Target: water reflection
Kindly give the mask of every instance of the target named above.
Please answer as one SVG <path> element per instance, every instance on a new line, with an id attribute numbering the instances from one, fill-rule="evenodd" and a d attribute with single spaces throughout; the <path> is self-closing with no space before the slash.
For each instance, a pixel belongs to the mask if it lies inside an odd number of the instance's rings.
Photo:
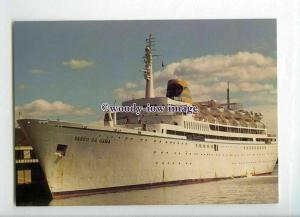
<path id="1" fill-rule="evenodd" d="M 52 206 L 75 205 L 129 205 L 146 204 L 150 205 L 163 204 L 224 204 L 247 203 L 278 203 L 278 184 L 277 169 L 274 174 L 267 176 L 263 176 L 235 179 L 197 184 L 195 184 L 176 186 L 164 187 L 142 190 L 137 190 L 122 192 L 102 194 L 65 199 L 53 200 L 48 204 Z"/>

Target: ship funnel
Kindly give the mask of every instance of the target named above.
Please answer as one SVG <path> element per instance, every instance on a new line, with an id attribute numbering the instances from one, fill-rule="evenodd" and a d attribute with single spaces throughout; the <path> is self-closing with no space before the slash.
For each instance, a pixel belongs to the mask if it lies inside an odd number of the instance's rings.
<path id="1" fill-rule="evenodd" d="M 155 97 L 153 82 L 153 78 L 152 63 L 152 58 L 153 58 L 152 54 L 152 50 L 153 38 L 151 34 L 150 34 L 148 38 L 146 40 L 146 44 L 144 60 L 145 65 L 144 72 L 144 77 L 146 81 L 146 87 L 145 94 L 145 98 L 150 98 Z"/>
<path id="2" fill-rule="evenodd" d="M 167 86 L 167 90 L 166 97 L 179 101 L 180 101 L 192 104 L 192 99 L 190 90 L 189 90 L 187 82 L 183 81 L 185 80 L 172 79 L 170 81 L 169 79 Z"/>

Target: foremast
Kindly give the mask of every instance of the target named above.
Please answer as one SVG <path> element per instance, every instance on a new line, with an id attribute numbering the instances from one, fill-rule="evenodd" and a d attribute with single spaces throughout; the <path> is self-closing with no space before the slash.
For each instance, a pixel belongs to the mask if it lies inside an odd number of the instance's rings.
<path id="1" fill-rule="evenodd" d="M 146 87 L 145 94 L 145 98 L 151 98 L 155 97 L 153 82 L 153 76 L 152 63 L 153 55 L 152 57 L 152 52 L 153 36 L 150 34 L 148 38 L 146 40 L 146 44 L 144 60 L 145 65 L 144 72 L 144 77 L 146 81 Z"/>

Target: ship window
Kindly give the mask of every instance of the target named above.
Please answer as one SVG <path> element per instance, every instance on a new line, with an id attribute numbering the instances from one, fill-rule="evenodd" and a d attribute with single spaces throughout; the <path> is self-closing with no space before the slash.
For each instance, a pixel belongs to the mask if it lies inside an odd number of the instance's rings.
<path id="1" fill-rule="evenodd" d="M 17 170 L 17 184 L 30 184 L 32 182 L 31 177 L 31 170 Z"/>
<path id="2" fill-rule="evenodd" d="M 24 159 L 30 159 L 31 158 L 30 154 L 30 150 L 24 150 Z"/>
<path id="3" fill-rule="evenodd" d="M 17 150 L 15 153 L 15 158 L 18 159 L 23 159 L 24 157 L 24 152 L 20 150 Z"/>
<path id="4" fill-rule="evenodd" d="M 58 144 L 56 150 L 56 154 L 61 157 L 66 155 L 67 145 L 63 144 Z"/>
<path id="5" fill-rule="evenodd" d="M 217 146 L 218 145 L 214 144 L 214 151 L 217 151 Z"/>

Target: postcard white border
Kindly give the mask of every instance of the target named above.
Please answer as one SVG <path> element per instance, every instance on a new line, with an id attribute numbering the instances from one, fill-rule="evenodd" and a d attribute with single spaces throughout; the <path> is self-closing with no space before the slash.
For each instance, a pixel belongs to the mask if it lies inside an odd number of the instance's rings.
<path id="1" fill-rule="evenodd" d="M 39 0 L 1 0 L 0 5 L 0 41 L 1 45 L 0 54 L 0 94 L 1 98 L 0 111 L 0 211 L 0 215 L 12 216 L 98 216 L 176 216 L 286 216 L 291 214 L 300 216 L 300 211 L 296 204 L 300 199 L 296 192 L 300 189 L 299 166 L 300 141 L 297 137 L 300 131 L 299 105 L 299 93 L 300 76 L 296 76 L 300 73 L 299 61 L 300 63 L 299 46 L 300 37 L 299 30 L 300 23 L 299 14 L 300 8 L 297 0 L 278 1 L 274 0 L 253 0 L 249 1 L 231 0 L 204 0 L 200 1 L 192 0 L 167 0 L 161 1 L 151 0 Z M 12 22 L 24 20 L 30 21 L 35 20 L 113 20 L 156 19 L 244 19 L 260 18 L 277 18 L 278 62 L 278 96 L 279 156 L 280 161 L 279 168 L 279 192 L 280 196 L 278 204 L 256 205 L 209 205 L 167 206 L 163 205 L 155 206 L 102 206 L 80 207 L 16 207 L 14 200 L 13 162 L 12 95 Z"/>

